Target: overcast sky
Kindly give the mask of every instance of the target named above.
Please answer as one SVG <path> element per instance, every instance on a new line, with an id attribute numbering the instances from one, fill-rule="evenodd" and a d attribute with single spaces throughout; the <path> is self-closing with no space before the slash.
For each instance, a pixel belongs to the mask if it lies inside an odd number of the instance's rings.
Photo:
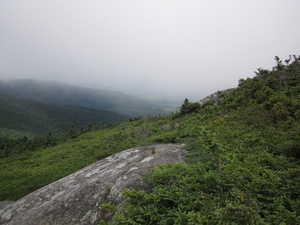
<path id="1" fill-rule="evenodd" d="M 239 78 L 254 77 L 254 72 L 259 67 L 270 69 L 275 65 L 275 55 L 285 60 L 291 54 L 300 55 L 300 0 L 165 0 L 0 0 L 0 78 L 37 78 L 96 88 L 115 88 L 120 90 L 140 93 L 141 95 L 157 93 L 163 96 L 173 96 L 198 100 L 215 91 L 237 86 Z"/>

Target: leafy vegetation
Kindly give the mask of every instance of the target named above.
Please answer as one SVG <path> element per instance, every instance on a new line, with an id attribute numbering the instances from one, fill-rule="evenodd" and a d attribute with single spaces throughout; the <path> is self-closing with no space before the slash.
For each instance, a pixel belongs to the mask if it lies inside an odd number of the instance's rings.
<path id="1" fill-rule="evenodd" d="M 138 187 L 122 192 L 128 199 L 122 204 L 116 206 L 106 202 L 101 207 L 114 212 L 114 217 L 108 221 L 100 221 L 100 224 L 300 224 L 300 121 L 300 57 L 294 56 L 283 62 L 276 56 L 276 66 L 270 71 L 259 68 L 254 78 L 241 79 L 237 88 L 220 94 L 217 102 L 211 100 L 201 105 L 185 100 L 179 112 L 168 115 L 133 118 L 129 120 L 80 134 L 79 136 L 52 147 L 18 154 L 14 154 L 0 160 L 0 198 L 15 200 L 36 189 L 109 155 L 132 147 L 157 143 L 185 143 L 189 152 L 186 163 L 175 163 L 161 166 L 148 172 L 144 177 L 149 186 L 142 189 Z"/>

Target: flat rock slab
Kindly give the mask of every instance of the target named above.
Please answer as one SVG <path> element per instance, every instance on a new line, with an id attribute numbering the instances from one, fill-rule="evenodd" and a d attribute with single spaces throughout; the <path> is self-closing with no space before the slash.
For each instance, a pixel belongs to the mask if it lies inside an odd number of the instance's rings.
<path id="1" fill-rule="evenodd" d="M 50 184 L 10 204 L 0 211 L 0 224 L 20 225 L 65 224 L 97 224 L 101 218 L 100 211 L 100 205 L 106 201 L 110 201 L 116 204 L 123 202 L 123 198 L 120 192 L 125 188 L 129 188 L 141 182 L 141 177 L 148 169 L 171 162 L 181 162 L 185 161 L 186 151 L 183 145 L 165 144 L 167 145 L 156 145 L 129 149 L 106 158 L 64 178 Z"/>

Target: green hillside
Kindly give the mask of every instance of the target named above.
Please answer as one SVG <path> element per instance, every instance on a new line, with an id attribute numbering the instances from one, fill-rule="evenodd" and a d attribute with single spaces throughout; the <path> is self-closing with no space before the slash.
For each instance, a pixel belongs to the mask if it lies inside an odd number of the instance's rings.
<path id="1" fill-rule="evenodd" d="M 22 138 L 25 136 L 29 137 L 44 136 L 51 131 L 54 136 L 60 136 L 61 134 L 69 129 L 71 123 L 73 123 L 75 128 L 80 129 L 89 123 L 112 123 L 127 119 L 127 116 L 104 110 L 98 110 L 72 106 L 55 106 L 38 103 L 34 101 L 16 98 L 4 95 L 0 95 L 0 137 L 15 138 Z"/>
<path id="2" fill-rule="evenodd" d="M 92 89 L 64 84 L 56 82 L 35 80 L 31 79 L 17 79 L 19 80 L 3 81 L 0 80 L 0 94 L 7 95 L 19 98 L 27 99 L 46 104 L 62 106 L 67 105 L 78 106 L 88 108 L 106 110 L 129 116 L 157 115 L 166 113 L 161 107 L 161 106 L 149 101 L 141 99 L 116 91 L 99 89 Z"/>
<path id="3" fill-rule="evenodd" d="M 137 188 L 123 192 L 129 198 L 124 204 L 116 206 L 106 202 L 102 204 L 102 208 L 116 213 L 112 221 L 99 221 L 100 224 L 300 224 L 300 97 L 300 57 L 295 56 L 283 62 L 277 57 L 275 66 L 271 71 L 259 69 L 253 78 L 241 79 L 237 88 L 225 93 L 220 92 L 218 100 L 210 100 L 202 105 L 185 100 L 179 111 L 170 115 L 147 117 L 127 120 L 113 126 L 92 131 L 53 147 L 41 150 L 24 152 L 0 159 L 0 200 L 9 199 L 15 200 L 45 185 L 80 169 L 111 154 L 133 147 L 158 143 L 185 143 L 189 152 L 187 162 L 164 165 L 150 172 L 144 178 L 148 185 L 146 189 Z"/>

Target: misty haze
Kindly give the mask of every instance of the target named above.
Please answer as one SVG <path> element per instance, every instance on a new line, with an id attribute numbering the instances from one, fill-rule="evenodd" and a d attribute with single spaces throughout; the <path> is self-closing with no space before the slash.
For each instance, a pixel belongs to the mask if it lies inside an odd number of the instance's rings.
<path id="1" fill-rule="evenodd" d="M 11 1 L 0 1 L 0 79 L 29 78 L 56 81 L 86 87 L 115 90 L 138 96 L 148 96 L 180 100 L 187 98 L 196 101 L 218 90 L 236 87 L 240 78 L 252 77 L 257 68 L 261 67 L 272 69 L 275 55 L 285 59 L 291 54 L 298 54 L 300 49 L 299 41 L 300 33 L 298 27 L 300 19 L 298 11 L 300 3 L 294 0 L 252 1 L 243 2 L 236 0 L 228 1 L 184 1 L 180 0 L 170 1 L 143 1 L 133 0 L 99 1 L 93 0 L 88 2 L 68 0 L 61 1 L 53 0 L 40 1 L 36 0 L 25 1 L 15 0 Z"/>

